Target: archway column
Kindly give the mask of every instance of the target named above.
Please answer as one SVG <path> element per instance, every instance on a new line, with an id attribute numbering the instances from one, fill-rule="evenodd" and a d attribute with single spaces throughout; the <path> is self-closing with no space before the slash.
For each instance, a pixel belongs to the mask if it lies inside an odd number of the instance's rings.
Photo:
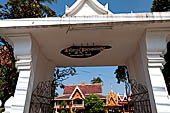
<path id="1" fill-rule="evenodd" d="M 146 30 L 146 35 L 143 37 L 141 39 L 138 44 L 136 51 L 133 56 L 129 59 L 127 64 L 129 73 L 130 75 L 130 79 L 134 79 L 139 83 L 146 86 L 148 90 L 150 102 L 151 104 L 152 113 L 170 113 L 170 101 L 167 90 L 164 78 L 162 72 L 163 65 L 165 62 L 163 57 L 165 52 L 166 52 L 167 38 L 168 34 L 167 30 L 149 29 L 150 30 Z"/>
<path id="2" fill-rule="evenodd" d="M 19 77 L 18 79 L 16 88 L 14 96 L 12 103 L 11 110 L 8 112 L 13 113 L 29 113 L 31 98 L 32 93 L 33 91 L 36 87 L 39 82 L 52 80 L 52 79 L 54 72 L 55 64 L 50 60 L 42 53 L 38 44 L 34 38 L 29 33 L 27 34 L 10 34 L 6 35 L 7 39 L 8 42 L 13 46 L 14 50 L 14 54 L 17 61 L 16 64 L 17 69 L 19 73 Z"/>
<path id="3" fill-rule="evenodd" d="M 14 97 L 12 103 L 11 110 L 8 112 L 13 113 L 28 113 L 29 111 L 29 105 L 31 97 L 31 94 L 28 92 L 32 92 L 33 82 L 34 77 L 31 70 L 32 70 L 32 55 L 31 51 L 32 47 L 32 42 L 31 35 L 29 34 L 9 34 L 11 35 L 7 35 L 7 40 L 10 42 L 14 49 L 14 54 L 17 61 L 16 62 L 16 67 L 19 73 L 19 75 L 15 92 Z"/>
<path id="4" fill-rule="evenodd" d="M 167 38 L 169 33 L 165 30 L 149 29 L 151 30 L 147 30 L 146 37 L 146 46 L 147 52 L 146 56 L 147 58 L 147 62 L 148 76 L 145 72 L 146 79 L 150 79 L 151 86 L 155 103 L 156 107 L 156 109 L 157 113 L 162 113 L 162 112 L 166 113 L 170 113 L 170 101 L 166 86 L 163 74 L 162 72 L 163 66 L 165 62 L 163 57 L 166 51 L 167 47 Z M 148 89 L 149 88 L 149 84 L 147 84 Z M 151 97 L 151 90 L 150 92 L 150 99 Z M 153 108 L 153 103 L 151 103 L 151 104 Z"/>

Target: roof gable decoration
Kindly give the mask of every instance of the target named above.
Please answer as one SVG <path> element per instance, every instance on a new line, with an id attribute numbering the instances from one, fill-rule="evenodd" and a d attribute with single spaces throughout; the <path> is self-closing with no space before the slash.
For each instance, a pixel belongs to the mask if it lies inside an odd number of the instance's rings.
<path id="1" fill-rule="evenodd" d="M 110 91 L 107 97 L 107 105 L 112 105 L 110 106 L 117 105 L 118 105 L 118 96 L 115 92 L 111 91 L 111 93 Z"/>
<path id="2" fill-rule="evenodd" d="M 111 97 L 109 101 L 109 105 L 113 105 L 111 106 L 116 105 L 117 105 L 117 102 L 115 101 L 116 100 Z"/>
<path id="3" fill-rule="evenodd" d="M 65 12 L 65 16 L 85 16 L 100 15 L 104 15 L 111 14 L 113 13 L 109 11 L 108 8 L 108 3 L 104 6 L 101 4 L 96 0 L 78 0 L 69 8 L 66 4 L 65 9 L 66 9 Z"/>
<path id="4" fill-rule="evenodd" d="M 126 94 L 124 92 L 124 95 L 119 95 L 118 93 L 118 96 L 120 100 L 120 101 L 124 101 L 125 99 L 126 98 L 127 98 Z"/>
<path id="5" fill-rule="evenodd" d="M 74 94 L 77 92 L 75 91 L 79 91 L 79 92 L 84 100 L 85 98 L 85 96 L 84 95 L 78 86 L 77 85 L 69 98 L 70 99 L 72 99 Z"/>

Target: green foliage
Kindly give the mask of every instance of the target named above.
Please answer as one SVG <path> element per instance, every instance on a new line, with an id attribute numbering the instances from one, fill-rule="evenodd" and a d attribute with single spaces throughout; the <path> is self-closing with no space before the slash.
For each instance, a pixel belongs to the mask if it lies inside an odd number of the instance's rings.
<path id="1" fill-rule="evenodd" d="M 4 108 L 0 108 L 0 113 L 2 113 L 6 110 Z"/>
<path id="2" fill-rule="evenodd" d="M 151 9 L 152 12 L 161 12 L 170 11 L 170 0 L 154 0 L 153 3 L 153 5 Z"/>
<path id="3" fill-rule="evenodd" d="M 103 83 L 102 79 L 99 77 L 95 78 L 95 76 L 92 81 L 91 79 L 91 83 L 93 84 L 98 83 Z"/>
<path id="4" fill-rule="evenodd" d="M 12 96 L 14 95 L 15 89 L 17 83 L 18 77 L 17 69 L 15 68 L 15 64 L 16 60 L 15 60 L 12 46 L 9 45 L 4 39 L 0 38 L 1 45 L 0 48 L 0 99 L 2 102 L 1 108 L 2 106 L 3 108 L 6 101 L 7 100 Z"/>
<path id="5" fill-rule="evenodd" d="M 69 76 L 73 76 L 76 75 L 76 69 L 72 67 L 57 67 L 59 68 L 55 68 L 53 79 L 54 83 L 54 87 L 57 88 L 57 87 L 64 88 L 64 86 L 63 81 L 69 78 Z M 54 96 L 58 96 L 58 93 L 56 91 L 58 89 L 55 89 L 55 92 Z"/>
<path id="6" fill-rule="evenodd" d="M 61 113 L 68 113 L 64 110 L 61 110 Z"/>
<path id="7" fill-rule="evenodd" d="M 71 113 L 70 110 L 66 109 L 68 110 L 61 110 L 61 113 Z"/>
<path id="8" fill-rule="evenodd" d="M 114 113 L 122 113 L 117 110 L 115 110 Z"/>
<path id="9" fill-rule="evenodd" d="M 0 9 L 0 18 L 3 19 L 9 19 L 26 18 L 32 18 L 45 17 L 46 15 L 51 16 L 56 16 L 56 13 L 46 5 L 42 3 L 45 2 L 53 3 L 51 2 L 55 0 L 9 0 L 3 7 L 1 4 Z"/>
<path id="10" fill-rule="evenodd" d="M 128 71 L 126 66 L 118 66 L 118 67 L 115 72 L 117 80 L 117 83 L 124 82 L 128 79 Z"/>
<path id="11" fill-rule="evenodd" d="M 104 103 L 99 97 L 93 94 L 92 94 L 87 97 L 86 98 L 84 101 L 85 103 L 85 113 L 105 113 L 105 111 L 104 106 L 103 108 Z"/>
<path id="12" fill-rule="evenodd" d="M 164 77 L 165 81 L 168 91 L 169 95 L 170 93 L 170 41 L 167 45 L 167 52 L 164 57 L 166 62 L 165 66 L 164 64 L 164 69 L 162 70 Z"/>
<path id="13" fill-rule="evenodd" d="M 67 102 L 65 100 L 61 102 L 59 106 L 61 107 L 59 108 L 66 108 L 67 104 Z"/>

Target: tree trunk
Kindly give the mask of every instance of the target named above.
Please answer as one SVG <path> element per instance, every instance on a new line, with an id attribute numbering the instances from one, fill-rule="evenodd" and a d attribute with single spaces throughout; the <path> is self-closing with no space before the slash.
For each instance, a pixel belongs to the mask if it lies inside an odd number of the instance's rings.
<path id="1" fill-rule="evenodd" d="M 5 101 L 0 100 L 2 101 L 0 102 L 2 102 L 0 107 L 3 108 L 5 107 Z"/>

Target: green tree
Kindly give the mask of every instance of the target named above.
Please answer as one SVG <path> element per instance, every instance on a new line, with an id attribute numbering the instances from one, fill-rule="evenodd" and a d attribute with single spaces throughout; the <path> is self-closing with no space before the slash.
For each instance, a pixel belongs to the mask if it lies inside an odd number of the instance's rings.
<path id="1" fill-rule="evenodd" d="M 67 102 L 65 100 L 61 102 L 59 106 L 61 107 L 59 108 L 66 108 L 67 104 Z M 69 113 L 69 110 L 65 109 L 66 110 L 61 110 L 61 113 Z"/>
<path id="2" fill-rule="evenodd" d="M 67 104 L 67 102 L 65 100 L 61 102 L 59 106 L 61 107 L 59 108 L 66 108 Z"/>
<path id="3" fill-rule="evenodd" d="M 73 67 L 58 67 L 56 68 L 55 69 L 53 78 L 54 84 L 54 89 L 55 87 L 54 92 L 55 90 L 54 95 L 54 96 L 58 96 L 57 89 L 57 87 L 64 88 L 64 86 L 63 81 L 69 78 L 69 76 L 73 76 L 77 74 L 76 71 L 77 70 Z"/>
<path id="4" fill-rule="evenodd" d="M 167 45 L 167 52 L 164 56 L 166 63 L 164 66 L 164 69 L 162 70 L 164 77 L 165 81 L 168 91 L 169 95 L 170 93 L 170 41 Z M 161 12 L 170 11 L 170 0 L 154 0 L 153 3 L 151 10 L 153 12 Z"/>
<path id="5" fill-rule="evenodd" d="M 167 88 L 169 95 L 170 93 L 170 41 L 167 45 L 167 52 L 164 56 L 166 63 L 164 66 L 164 69 L 162 70 L 164 77 Z"/>
<path id="6" fill-rule="evenodd" d="M 116 69 L 114 74 L 116 74 L 117 82 L 118 83 L 120 84 L 120 82 L 124 82 L 128 80 L 128 71 L 126 66 L 118 66 L 117 69 Z"/>
<path id="7" fill-rule="evenodd" d="M 15 64 L 16 60 L 15 60 L 12 46 L 11 46 L 2 38 L 0 38 L 0 99 L 2 103 L 1 107 L 3 108 L 6 101 L 7 100 L 12 96 L 14 95 L 15 90 L 18 77 L 17 69 L 15 68 Z"/>
<path id="8" fill-rule="evenodd" d="M 56 13 L 46 5 L 45 6 L 44 2 L 47 2 L 52 4 L 52 2 L 56 2 L 56 0 L 9 0 L 4 6 L 0 5 L 0 18 L 3 19 L 9 19 L 26 18 L 34 18 L 45 17 L 46 15 L 49 16 L 56 16 Z"/>
<path id="9" fill-rule="evenodd" d="M 85 100 L 84 99 L 85 105 L 85 113 L 105 113 L 105 110 L 103 106 L 104 106 L 104 102 L 97 96 L 93 94 L 92 94 L 88 96 L 87 96 Z"/>
<path id="10" fill-rule="evenodd" d="M 99 83 L 103 83 L 102 79 L 99 77 L 95 78 L 95 76 L 91 81 L 92 84 Z"/>
<path id="11" fill-rule="evenodd" d="M 151 10 L 153 12 L 161 12 L 170 11 L 170 0 L 154 0 L 153 3 Z"/>

